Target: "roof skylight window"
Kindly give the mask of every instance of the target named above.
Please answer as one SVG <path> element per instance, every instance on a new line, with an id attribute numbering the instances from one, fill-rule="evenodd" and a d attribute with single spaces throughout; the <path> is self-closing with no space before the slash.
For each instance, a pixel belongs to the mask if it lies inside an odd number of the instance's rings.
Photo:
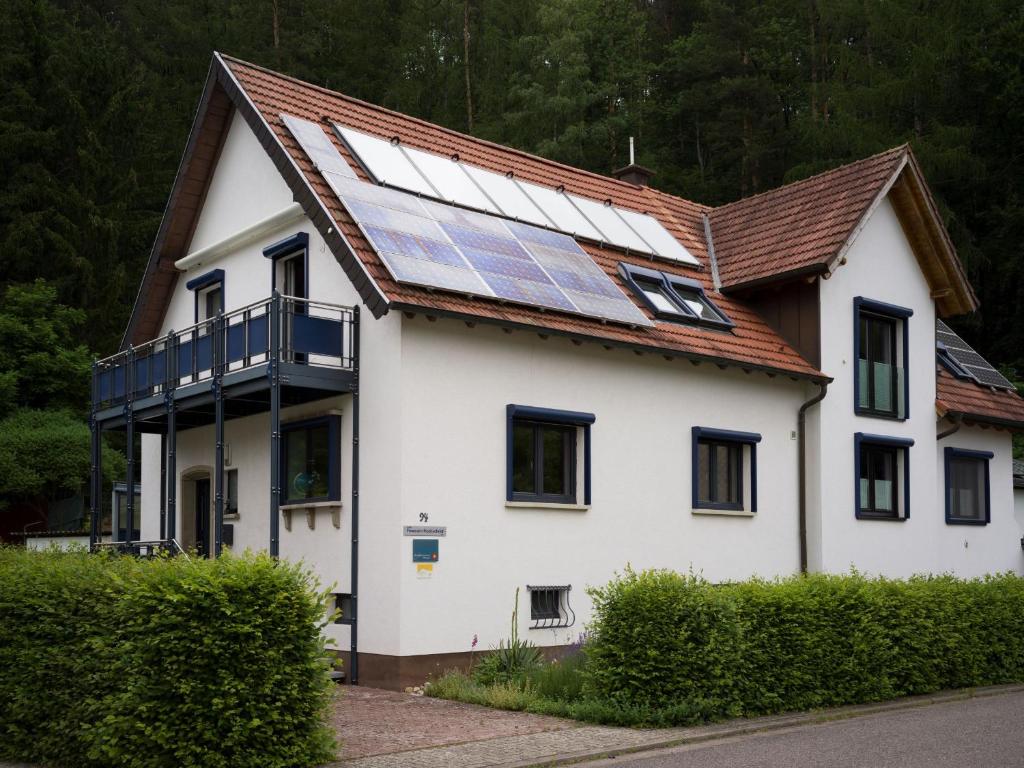
<path id="1" fill-rule="evenodd" d="M 626 264 L 620 262 L 619 271 L 623 278 L 645 305 L 658 319 L 729 329 L 735 324 L 722 312 L 706 294 L 701 283 L 692 279 Z"/>

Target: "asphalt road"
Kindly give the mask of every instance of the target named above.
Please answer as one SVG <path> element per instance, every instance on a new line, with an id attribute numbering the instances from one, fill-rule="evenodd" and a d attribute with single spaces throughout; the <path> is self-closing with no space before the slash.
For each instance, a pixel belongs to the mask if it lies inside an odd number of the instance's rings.
<path id="1" fill-rule="evenodd" d="M 586 763 L 587 768 L 610 766 L 617 768 L 853 768 L 1010 768 L 1024 765 L 1024 691 L 897 711 L 666 749 L 633 757 L 627 756 Z"/>

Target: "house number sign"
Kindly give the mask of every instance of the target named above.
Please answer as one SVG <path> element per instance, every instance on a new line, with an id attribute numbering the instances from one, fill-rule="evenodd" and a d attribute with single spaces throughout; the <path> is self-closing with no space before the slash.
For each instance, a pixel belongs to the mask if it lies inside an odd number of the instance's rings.
<path id="1" fill-rule="evenodd" d="M 446 526 L 403 526 L 403 536 L 419 536 L 442 537 L 446 537 Z"/>

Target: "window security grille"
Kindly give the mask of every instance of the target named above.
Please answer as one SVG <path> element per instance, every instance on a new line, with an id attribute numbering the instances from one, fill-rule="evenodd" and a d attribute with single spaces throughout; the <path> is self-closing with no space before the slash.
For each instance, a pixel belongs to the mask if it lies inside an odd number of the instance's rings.
<path id="1" fill-rule="evenodd" d="M 571 585 L 554 586 L 534 586 L 528 585 L 526 589 L 530 592 L 532 629 L 541 628 L 556 628 L 571 627 L 575 622 L 575 614 L 572 609 L 569 600 Z"/>

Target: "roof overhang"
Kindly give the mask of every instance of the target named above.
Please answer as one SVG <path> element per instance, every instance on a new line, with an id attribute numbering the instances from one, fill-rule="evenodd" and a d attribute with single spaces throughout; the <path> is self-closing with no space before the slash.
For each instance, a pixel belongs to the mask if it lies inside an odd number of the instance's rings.
<path id="1" fill-rule="evenodd" d="M 158 335 L 179 275 L 174 263 L 186 255 L 233 115 L 237 115 L 246 121 L 291 190 L 294 198 L 328 245 L 371 312 L 378 317 L 388 312 L 387 298 L 355 255 L 333 218 L 270 126 L 249 98 L 219 53 L 214 54 L 190 133 L 122 342 L 122 348 L 154 338 Z"/>

